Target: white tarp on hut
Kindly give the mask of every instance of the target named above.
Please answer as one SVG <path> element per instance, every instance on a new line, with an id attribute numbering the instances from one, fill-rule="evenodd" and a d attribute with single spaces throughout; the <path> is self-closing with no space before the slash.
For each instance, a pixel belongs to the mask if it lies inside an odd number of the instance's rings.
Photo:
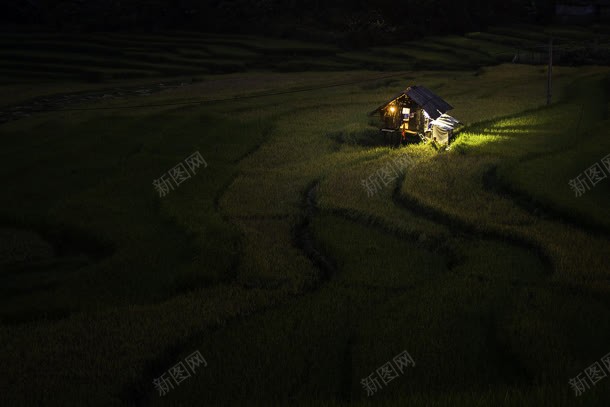
<path id="1" fill-rule="evenodd" d="M 449 139 L 451 136 L 454 129 L 459 122 L 458 120 L 446 114 L 442 114 L 435 120 L 430 123 L 432 128 L 432 139 L 437 141 L 439 144 L 444 145 L 448 144 Z"/>

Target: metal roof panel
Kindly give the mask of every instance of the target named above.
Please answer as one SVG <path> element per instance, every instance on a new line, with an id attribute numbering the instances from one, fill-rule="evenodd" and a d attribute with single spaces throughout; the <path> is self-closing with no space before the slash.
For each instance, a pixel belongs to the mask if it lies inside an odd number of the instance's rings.
<path id="1" fill-rule="evenodd" d="M 380 106 L 372 112 L 370 113 L 371 115 L 378 112 L 397 99 L 404 95 L 408 96 L 411 99 L 418 105 L 423 108 L 432 119 L 436 119 L 448 111 L 453 109 L 453 107 L 441 98 L 428 89 L 422 86 L 411 86 L 402 92 L 396 95 L 388 102 Z"/>
<path id="2" fill-rule="evenodd" d="M 409 97 L 425 110 L 431 118 L 436 119 L 448 111 L 453 109 L 453 107 L 433 92 L 426 88 L 421 86 L 413 86 L 408 88 L 405 92 Z"/>

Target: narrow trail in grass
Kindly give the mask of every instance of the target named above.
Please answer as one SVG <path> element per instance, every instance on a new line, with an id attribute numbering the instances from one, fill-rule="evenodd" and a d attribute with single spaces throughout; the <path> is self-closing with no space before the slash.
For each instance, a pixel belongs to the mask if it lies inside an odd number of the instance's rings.
<path id="1" fill-rule="evenodd" d="M 527 382 L 532 376 L 523 362 L 517 358 L 516 354 L 509 344 L 502 340 L 500 334 L 501 320 L 511 307 L 510 301 L 500 301 L 495 305 L 503 304 L 505 308 L 499 314 L 495 311 L 488 314 L 484 322 L 484 340 L 493 351 L 493 357 L 500 364 L 504 366 L 504 380 L 509 383 Z M 415 239 L 402 233 L 385 228 L 382 224 L 374 224 L 353 214 L 349 214 L 345 211 L 337 211 L 324 209 L 323 213 L 328 213 L 353 222 L 367 228 L 372 228 L 405 241 L 405 244 L 412 245 Z M 396 296 L 403 294 L 408 290 L 420 289 L 427 284 L 423 282 L 422 284 L 415 284 L 407 286 L 383 287 L 355 283 L 341 285 L 347 288 L 362 288 L 373 291 L 382 290 L 384 300 L 389 301 Z M 320 212 L 316 204 L 315 198 L 319 183 L 315 182 L 308 190 L 306 194 L 307 210 L 309 220 L 304 222 L 305 228 L 310 221 L 312 216 Z M 307 244 L 302 248 L 317 266 L 325 270 L 324 264 L 320 265 L 320 251 L 314 247 L 315 243 L 312 236 L 307 236 Z M 431 246 L 443 251 L 450 261 L 447 265 L 447 270 L 451 269 L 451 258 L 457 258 L 448 245 L 441 242 L 429 242 L 425 245 L 418 243 L 423 246 Z M 342 371 L 349 375 L 351 371 L 351 363 L 350 342 L 353 338 L 347 341 Z M 473 235 L 468 232 L 464 232 L 466 239 L 478 240 L 478 236 Z M 345 400 L 350 400 L 350 390 L 346 388 L 342 393 Z M 505 284 L 514 284 L 514 282 L 507 282 Z M 493 235 L 494 240 L 498 239 Z"/>
<path id="2" fill-rule="evenodd" d="M 171 81 L 163 83 L 159 82 L 147 86 L 129 87 L 115 87 L 91 91 L 57 94 L 38 97 L 14 106 L 5 106 L 0 108 L 0 125 L 12 121 L 29 117 L 35 114 L 44 112 L 48 110 L 55 111 L 66 107 L 84 103 L 92 103 L 104 100 L 142 96 L 147 96 L 164 91 L 168 89 L 176 88 L 190 84 L 189 82 L 181 81 Z"/>
<path id="3" fill-rule="evenodd" d="M 552 260 L 543 247 L 539 243 L 522 238 L 518 238 L 514 236 L 508 236 L 499 231 L 479 228 L 479 226 L 463 220 L 450 214 L 423 203 L 413 197 L 401 192 L 402 178 L 393 193 L 392 198 L 396 205 L 404 208 L 424 218 L 441 224 L 458 234 L 463 234 L 468 236 L 497 240 L 520 247 L 534 251 L 543 263 L 548 274 L 553 272 Z"/>
<path id="4" fill-rule="evenodd" d="M 178 360 L 182 349 L 196 348 L 203 338 L 208 337 L 216 332 L 229 326 L 236 326 L 243 323 L 245 319 L 269 312 L 288 302 L 296 301 L 303 296 L 289 298 L 280 294 L 275 302 L 251 311 L 248 315 L 226 320 L 220 325 L 213 327 L 207 327 L 206 331 L 194 332 L 188 337 L 170 345 L 167 349 L 148 362 L 139 382 L 129 384 L 122 389 L 122 399 L 137 406 L 151 405 L 149 383 L 146 378 L 155 377 L 156 372 L 162 370 L 164 366 L 168 366 L 173 360 Z M 336 272 L 336 266 L 334 261 L 322 253 L 316 246 L 311 228 L 311 224 L 317 211 L 316 192 L 320 181 L 314 181 L 303 196 L 303 213 L 301 222 L 294 227 L 294 242 L 320 271 L 320 278 L 317 285 L 300 294 L 304 294 L 316 290 Z M 345 382 L 348 387 L 351 370 L 346 364 L 345 375 Z M 345 361 L 350 361 L 349 343 L 346 347 Z M 270 293 L 274 291 L 271 287 L 265 287 Z M 217 194 L 220 198 L 225 189 Z M 239 266 L 239 260 L 236 260 L 235 267 Z M 344 394 L 349 394 L 349 391 L 344 389 Z"/>
<path id="5" fill-rule="evenodd" d="M 497 174 L 498 167 L 494 166 L 484 173 L 483 182 L 483 190 L 493 193 L 513 203 L 518 207 L 522 209 L 532 216 L 539 219 L 561 223 L 583 231 L 595 236 L 610 239 L 610 230 L 588 218 L 569 212 L 537 200 L 526 192 L 515 189 L 509 184 L 501 179 Z"/>
<path id="6" fill-rule="evenodd" d="M 540 112 L 550 108 L 557 108 L 570 102 L 580 104 L 578 118 L 574 124 L 560 131 L 567 133 L 559 137 L 549 137 L 550 141 L 548 150 L 528 153 L 518 158 L 519 165 L 528 165 L 535 161 L 550 160 L 559 155 L 576 149 L 583 140 L 587 143 L 595 143 L 595 128 L 607 127 L 610 102 L 608 94 L 604 91 L 610 83 L 610 76 L 605 75 L 592 75 L 575 81 L 568 87 L 574 96 L 574 100 L 566 101 L 562 100 L 558 104 L 541 108 Z M 610 229 L 606 226 L 600 224 L 593 219 L 580 213 L 561 208 L 527 190 L 519 189 L 497 174 L 502 164 L 498 164 L 489 169 L 483 176 L 483 186 L 486 191 L 492 192 L 512 202 L 533 216 L 548 220 L 564 223 L 593 235 L 608 239 L 610 235 Z M 558 139 L 562 140 L 558 144 L 553 144 Z M 473 128 L 482 127 L 474 123 Z M 569 137 L 568 134 L 576 135 L 576 138 Z M 493 121 L 488 124 L 493 125 Z"/>
<path id="7" fill-rule="evenodd" d="M 448 214 L 418 202 L 413 198 L 400 193 L 404 174 L 397 183 L 392 195 L 392 199 L 398 207 L 403 207 L 416 214 L 434 222 L 439 222 L 458 234 L 462 235 L 468 240 L 486 239 L 498 241 L 505 245 L 512 245 L 534 251 L 535 255 L 541 260 L 545 273 L 535 285 L 545 280 L 553 273 L 552 261 L 541 246 L 525 239 L 519 239 L 512 237 L 508 237 L 499 232 L 484 231 L 470 224 Z M 507 342 L 500 339 L 500 328 L 503 315 L 510 307 L 510 300 L 504 304 L 505 309 L 490 312 L 484 323 L 486 331 L 485 341 L 494 352 L 494 356 L 501 365 L 505 366 L 503 377 L 506 382 L 515 384 L 521 381 L 526 382 L 533 379 L 532 373 L 528 371 L 524 362 L 518 358 L 516 353 Z M 506 285 L 514 288 L 514 283 L 506 281 Z"/>
<path id="8" fill-rule="evenodd" d="M 319 180 L 314 182 L 307 190 L 304 196 L 304 213 L 302 221 L 296 227 L 294 233 L 295 244 L 320 271 L 321 283 L 330 279 L 330 276 L 336 272 L 337 267 L 334 261 L 329 258 L 317 248 L 311 227 L 312 220 L 318 211 L 316 201 L 316 193 L 319 187 Z"/>
<path id="9" fill-rule="evenodd" d="M 96 102 L 101 100 L 132 96 L 146 96 L 166 90 L 189 85 L 193 81 L 170 81 L 166 83 L 158 83 L 144 87 L 102 89 L 95 91 L 70 93 L 38 97 L 15 106 L 4 106 L 0 112 L 0 124 L 30 116 L 37 113 L 52 111 L 79 111 L 112 110 L 196 105 L 200 104 L 226 102 L 263 97 L 294 94 L 363 83 L 404 76 L 406 72 L 401 72 L 381 76 L 364 78 L 348 81 L 319 84 L 315 86 L 290 89 L 286 90 L 275 90 L 270 92 L 249 94 L 216 99 L 211 99 L 188 100 L 168 103 L 150 104 L 137 104 L 126 106 L 67 108 L 73 104 Z"/>
<path id="10" fill-rule="evenodd" d="M 337 209 L 325 209 L 325 212 L 335 215 L 346 220 L 352 221 L 369 228 L 381 231 L 386 234 L 411 243 L 415 242 L 420 246 L 432 252 L 442 252 L 447 259 L 447 268 L 451 269 L 459 262 L 459 257 L 455 251 L 446 244 L 446 242 L 439 239 L 427 237 L 423 238 L 422 234 L 418 232 L 409 232 L 392 229 L 381 219 L 374 218 L 365 212 L 335 208 Z"/>

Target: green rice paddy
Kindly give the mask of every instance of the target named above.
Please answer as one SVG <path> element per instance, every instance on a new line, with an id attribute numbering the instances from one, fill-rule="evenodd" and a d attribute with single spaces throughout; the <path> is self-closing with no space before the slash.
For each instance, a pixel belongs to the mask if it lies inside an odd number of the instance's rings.
<path id="1" fill-rule="evenodd" d="M 604 379 L 577 398 L 567 382 L 610 352 L 610 222 L 608 218 L 610 179 L 605 179 L 578 198 L 567 183 L 610 153 L 608 126 L 610 69 L 606 66 L 554 67 L 554 102 L 546 107 L 546 68 L 510 63 L 515 43 L 538 42 L 551 32 L 571 41 L 599 36 L 599 31 L 563 28 L 502 27 L 483 33 L 429 39 L 431 48 L 405 44 L 353 51 L 328 45 L 251 37 L 171 33 L 144 36 L 93 34 L 77 42 L 64 36 L 9 34 L 0 39 L 1 106 L 13 106 L 57 94 L 108 92 L 115 87 L 147 88 L 151 83 L 185 81 L 183 85 L 141 96 L 86 99 L 1 124 L 0 181 L 5 191 L 0 209 L 0 306 L 0 405 L 185 406 L 197 405 L 324 406 L 606 406 L 610 396 L 610 381 Z M 397 147 L 374 142 L 374 125 L 367 113 L 412 83 L 429 87 L 456 108 L 450 113 L 465 124 L 447 152 L 420 143 Z M 198 349 L 208 364 L 161 398 L 152 381 Z M 405 349 L 416 363 L 368 398 L 361 381 Z M 159 196 L 152 183 L 197 151 L 208 163 L 164 197 Z M 361 181 L 406 155 L 411 164 L 370 197 Z"/>

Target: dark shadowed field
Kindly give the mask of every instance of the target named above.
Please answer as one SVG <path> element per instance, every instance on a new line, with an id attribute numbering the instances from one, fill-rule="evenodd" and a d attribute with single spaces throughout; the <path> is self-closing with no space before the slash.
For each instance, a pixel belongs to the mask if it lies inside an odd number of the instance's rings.
<path id="1" fill-rule="evenodd" d="M 174 31 L 152 35 L 92 34 L 75 38 L 62 34 L 4 34 L 0 40 L 0 183 L 3 188 L 0 225 L 0 406 L 607 406 L 610 398 L 610 68 L 587 59 L 590 52 L 608 52 L 607 27 L 545 29 L 533 27 L 499 27 L 484 33 L 434 37 L 412 43 L 348 50 L 334 45 L 238 35 L 208 35 Z M 413 83 L 431 88 L 455 107 L 451 114 L 465 124 L 447 151 L 429 144 L 387 145 L 381 141 L 377 123 L 367 113 Z M 546 106 L 546 50 L 535 48 L 552 34 L 557 45 L 552 104 Z M 368 191 L 362 182 L 391 165 L 396 175 Z M 577 194 L 575 178 L 585 182 L 587 188 Z M 170 190 L 160 188 L 173 176 Z M 581 45 L 595 41 L 595 50 Z"/>

